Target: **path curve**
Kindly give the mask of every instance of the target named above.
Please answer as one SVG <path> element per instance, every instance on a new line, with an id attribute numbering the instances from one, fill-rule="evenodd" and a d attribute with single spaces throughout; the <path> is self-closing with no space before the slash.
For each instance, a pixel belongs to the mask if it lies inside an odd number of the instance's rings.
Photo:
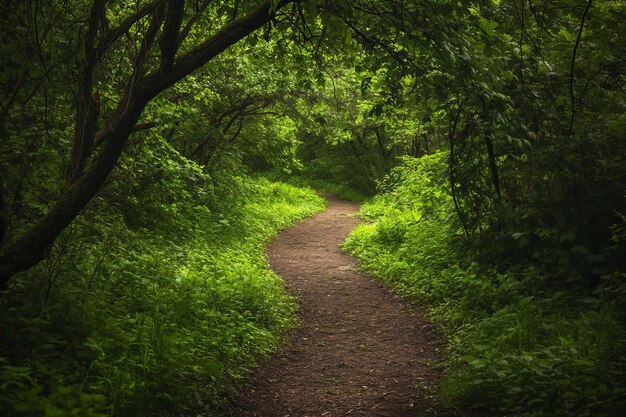
<path id="1" fill-rule="evenodd" d="M 234 401 L 231 412 L 232 417 L 307 417 L 366 416 L 370 417 L 447 416 L 452 415 L 437 405 L 435 393 L 440 374 L 432 367 L 439 359 L 443 346 L 434 326 L 425 319 L 423 312 L 399 299 L 381 284 L 359 270 L 354 259 L 340 250 L 339 245 L 357 223 L 353 216 L 359 208 L 353 203 L 327 195 L 329 203 L 326 210 L 281 233 L 267 248 L 271 268 L 284 278 L 288 291 L 300 299 L 302 327 L 293 332 L 285 349 L 262 363 Z"/>

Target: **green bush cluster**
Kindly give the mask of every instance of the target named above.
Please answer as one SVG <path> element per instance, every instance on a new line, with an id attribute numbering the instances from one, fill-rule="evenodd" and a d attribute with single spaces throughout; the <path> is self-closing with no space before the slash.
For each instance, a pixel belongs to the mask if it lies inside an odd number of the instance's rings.
<path id="1" fill-rule="evenodd" d="M 324 202 L 311 190 L 247 176 L 231 176 L 226 190 L 220 188 L 215 181 L 159 138 L 146 139 L 155 142 L 130 152 L 112 178 L 111 184 L 63 234 L 45 261 L 16 279 L 0 300 L 0 416 L 125 416 L 202 414 L 212 415 L 232 387 L 260 357 L 275 349 L 278 338 L 295 324 L 296 302 L 284 292 L 281 280 L 267 268 L 264 250 L 266 243 L 280 229 L 323 208 Z"/>
<path id="2" fill-rule="evenodd" d="M 367 194 L 354 188 L 346 182 L 339 181 L 331 178 L 318 178 L 311 176 L 305 172 L 300 172 L 288 175 L 284 173 L 273 171 L 267 171 L 262 174 L 273 181 L 283 182 L 298 187 L 311 188 L 315 189 L 318 193 L 326 193 L 358 203 L 363 203 L 372 197 L 371 193 Z"/>
<path id="3" fill-rule="evenodd" d="M 453 202 L 446 185 L 447 154 L 440 153 L 418 159 L 408 158 L 380 183 L 381 193 L 362 207 L 361 215 L 367 222 L 356 229 L 345 242 L 345 247 L 359 258 L 364 267 L 383 279 L 392 282 L 399 292 L 413 299 L 428 302 L 432 307 L 432 317 L 444 324 L 449 349 L 442 392 L 449 401 L 488 409 L 507 416 L 621 416 L 626 409 L 626 329 L 625 325 L 626 291 L 623 272 L 615 271 L 601 277 L 601 284 L 590 290 L 587 286 L 555 285 L 563 281 L 553 278 L 560 274 L 552 262 L 508 263 L 506 268 L 497 268 L 481 254 L 489 248 L 489 243 L 469 244 L 458 223 Z"/>

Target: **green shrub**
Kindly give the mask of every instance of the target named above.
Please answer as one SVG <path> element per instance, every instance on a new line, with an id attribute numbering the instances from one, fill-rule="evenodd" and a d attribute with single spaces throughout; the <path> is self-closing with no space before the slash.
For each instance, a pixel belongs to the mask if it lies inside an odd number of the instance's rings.
<path id="1" fill-rule="evenodd" d="M 323 208 L 325 202 L 311 190 L 242 175 L 231 179 L 233 198 L 217 201 L 213 181 L 196 166 L 165 144 L 152 143 L 151 154 L 136 153 L 123 162 L 110 187 L 62 235 L 46 260 L 28 272 L 18 276 L 1 299 L 0 338 L 0 414 L 10 416 L 154 416 L 181 415 L 197 409 L 209 414 L 218 409 L 235 381 L 244 376 L 260 357 L 274 350 L 280 337 L 295 324 L 296 302 L 284 292 L 282 280 L 267 268 L 264 245 L 280 229 Z"/>
<path id="2" fill-rule="evenodd" d="M 393 283 L 399 292 L 410 298 L 428 302 L 432 307 L 432 317 L 444 324 L 448 342 L 448 355 L 442 393 L 448 401 L 487 409 L 504 415 L 529 416 L 621 416 L 626 408 L 626 346 L 624 274 L 618 272 L 604 277 L 604 283 L 591 292 L 575 286 L 556 288 L 551 280 L 553 263 L 517 264 L 508 261 L 506 269 L 496 268 L 482 252 L 489 250 L 489 244 L 475 245 L 465 239 L 454 216 L 454 206 L 445 184 L 445 153 L 417 159 L 406 159 L 403 165 L 394 169 L 380 186 L 382 192 L 361 208 L 361 215 L 366 222 L 355 229 L 343 245 L 357 256 L 364 267 L 375 275 Z"/>

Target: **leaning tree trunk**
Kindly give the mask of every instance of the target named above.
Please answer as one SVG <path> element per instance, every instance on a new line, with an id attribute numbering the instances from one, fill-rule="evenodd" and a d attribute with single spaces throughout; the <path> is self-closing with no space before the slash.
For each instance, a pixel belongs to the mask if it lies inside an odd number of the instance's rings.
<path id="1" fill-rule="evenodd" d="M 272 1 L 267 1 L 249 14 L 230 23 L 205 42 L 176 59 L 180 41 L 183 6 L 184 0 L 156 0 L 148 4 L 124 21 L 115 29 L 107 30 L 97 42 L 99 20 L 106 5 L 106 0 L 94 0 L 85 41 L 86 62 L 82 72 L 79 99 L 83 101 L 78 103 L 72 165 L 68 171 L 68 182 L 65 190 L 47 213 L 23 234 L 0 248 L 0 287 L 5 288 L 12 276 L 37 264 L 46 256 L 48 249 L 65 228 L 70 224 L 98 191 L 115 166 L 146 105 L 159 94 L 208 62 L 213 58 L 272 19 L 279 8 L 298 0 L 282 0 L 272 7 Z M 143 42 L 144 48 L 137 59 L 126 91 L 116 109 L 100 131 L 96 133 L 97 115 L 97 99 L 91 92 L 93 70 L 113 42 L 123 36 L 138 21 L 145 16 L 152 16 L 152 22 L 146 32 Z M 144 59 L 153 43 L 162 24 L 161 59 L 159 68 L 153 72 L 143 75 Z M 101 151 L 96 155 L 90 155 L 91 151 L 100 145 Z"/>

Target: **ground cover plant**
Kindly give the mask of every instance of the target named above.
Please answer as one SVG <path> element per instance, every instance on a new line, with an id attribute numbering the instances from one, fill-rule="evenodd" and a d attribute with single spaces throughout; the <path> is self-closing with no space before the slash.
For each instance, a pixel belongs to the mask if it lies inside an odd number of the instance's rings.
<path id="1" fill-rule="evenodd" d="M 277 231 L 324 207 L 323 200 L 312 191 L 245 175 L 230 178 L 230 194 L 218 199 L 210 177 L 167 145 L 153 138 L 151 152 L 126 158 L 102 196 L 64 232 L 46 260 L 16 280 L 2 298 L 0 385 L 2 389 L 0 408 L 2 415 L 42 416 L 169 415 L 174 412 L 214 412 L 235 382 L 247 374 L 255 362 L 275 348 L 281 336 L 296 324 L 294 299 L 285 293 L 280 279 L 267 268 L 264 246 Z M 156 159 L 167 162 L 156 181 L 143 181 L 141 190 L 133 185 L 150 170 Z"/>
<path id="2" fill-rule="evenodd" d="M 16 415 L 176 415 L 195 412 L 216 413 L 224 393 L 293 325 L 294 301 L 282 292 L 280 279 L 266 270 L 262 247 L 277 230 L 323 206 L 307 185 L 360 201 L 375 196 L 361 211 L 368 224 L 357 230 L 346 244 L 370 271 L 397 284 L 399 291 L 433 305 L 433 316 L 445 323 L 450 352 L 443 391 L 453 405 L 467 404 L 507 415 L 620 415 L 624 408 L 624 330 L 626 254 L 626 71 L 626 2 L 613 0 L 66 0 L 0 0 L 0 409 Z"/>
<path id="3" fill-rule="evenodd" d="M 443 394 L 450 402 L 468 404 L 506 415 L 619 416 L 626 405 L 626 359 L 623 349 L 626 339 L 624 292 L 626 288 L 618 272 L 603 275 L 597 288 L 589 289 L 575 283 L 565 286 L 554 282 L 565 278 L 564 271 L 540 260 L 497 267 L 480 253 L 489 248 L 489 243 L 473 246 L 465 240 L 462 227 L 457 219 L 451 194 L 445 180 L 449 155 L 440 153 L 418 159 L 408 158 L 381 183 L 381 193 L 361 208 L 361 215 L 365 222 L 354 231 L 345 242 L 345 247 L 359 258 L 365 268 L 393 285 L 402 295 L 432 305 L 432 318 L 443 323 L 448 340 L 448 355 Z"/>

